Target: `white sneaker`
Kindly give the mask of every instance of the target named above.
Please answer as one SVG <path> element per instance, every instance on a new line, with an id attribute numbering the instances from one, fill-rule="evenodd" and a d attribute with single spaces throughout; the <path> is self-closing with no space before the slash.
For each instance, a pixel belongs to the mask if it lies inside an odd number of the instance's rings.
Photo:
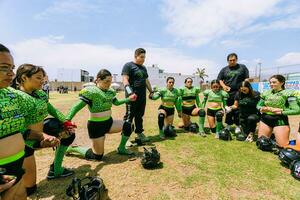
<path id="1" fill-rule="evenodd" d="M 132 147 L 133 145 L 133 143 L 132 142 L 128 140 L 129 141 L 127 141 L 125 146 L 128 147 Z"/>
<path id="2" fill-rule="evenodd" d="M 249 135 L 247 137 L 245 141 L 249 142 L 253 142 L 253 133 L 249 133 Z"/>

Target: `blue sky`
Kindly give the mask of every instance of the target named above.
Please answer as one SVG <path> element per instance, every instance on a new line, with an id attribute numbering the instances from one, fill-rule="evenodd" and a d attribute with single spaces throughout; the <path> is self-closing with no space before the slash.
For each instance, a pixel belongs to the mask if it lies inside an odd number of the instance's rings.
<path id="1" fill-rule="evenodd" d="M 205 67 L 211 79 L 215 77 L 219 69 L 226 65 L 226 54 L 236 52 L 239 56 L 239 61 L 247 65 L 253 75 L 258 62 L 262 63 L 262 69 L 282 65 L 300 64 L 300 3 L 296 0 L 238 0 L 142 0 L 52 0 L 0 0 L 0 42 L 8 46 L 14 54 L 16 65 L 24 63 L 31 63 L 44 66 L 52 79 L 56 77 L 58 68 L 83 68 L 94 74 L 101 68 L 106 67 L 114 73 L 120 73 L 122 67 L 125 62 L 132 60 L 134 49 L 138 47 L 144 47 L 147 51 L 146 65 L 155 64 L 169 72 L 194 73 L 197 67 Z"/>

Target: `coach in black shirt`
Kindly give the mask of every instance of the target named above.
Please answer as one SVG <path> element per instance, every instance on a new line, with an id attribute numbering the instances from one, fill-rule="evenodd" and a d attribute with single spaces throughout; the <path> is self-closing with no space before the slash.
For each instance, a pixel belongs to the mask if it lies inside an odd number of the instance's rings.
<path id="1" fill-rule="evenodd" d="M 234 100 L 235 96 L 238 91 L 241 84 L 244 80 L 249 78 L 249 72 L 246 66 L 242 64 L 237 63 L 238 58 L 237 54 L 233 53 L 232 53 L 227 56 L 227 58 L 228 66 L 224 67 L 219 73 L 217 78 L 220 82 L 221 85 L 225 91 L 229 93 L 229 97 L 227 101 L 227 106 L 231 106 L 234 104 Z M 234 123 L 238 125 L 239 124 L 238 115 L 238 111 L 227 113 L 225 121 L 227 125 L 231 125 Z"/>
<path id="2" fill-rule="evenodd" d="M 125 96 L 127 97 L 134 94 L 138 95 L 136 101 L 132 102 L 126 104 L 126 113 L 124 117 L 124 121 L 122 133 L 122 137 L 121 142 L 117 151 L 121 154 L 131 154 L 133 153 L 125 148 L 126 143 L 131 134 L 132 130 L 132 123 L 134 118 L 135 129 L 135 133 L 139 136 L 138 137 L 143 143 L 150 140 L 144 135 L 143 130 L 144 132 L 143 125 L 143 118 L 145 110 L 146 102 L 146 87 L 152 96 L 153 93 L 152 88 L 150 83 L 148 79 L 148 75 L 146 67 L 143 64 L 145 60 L 146 51 L 142 48 L 135 49 L 135 58 L 133 62 L 129 62 L 124 65 L 122 72 L 123 82 L 125 89 Z"/>

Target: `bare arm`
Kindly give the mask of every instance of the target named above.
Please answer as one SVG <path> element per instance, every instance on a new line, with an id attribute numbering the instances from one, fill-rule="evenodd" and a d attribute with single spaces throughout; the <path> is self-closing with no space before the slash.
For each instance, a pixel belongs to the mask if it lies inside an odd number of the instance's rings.
<path id="1" fill-rule="evenodd" d="M 127 75 L 122 75 L 122 81 L 124 86 L 129 85 L 129 76 Z"/>
<path id="2" fill-rule="evenodd" d="M 150 82 L 147 77 L 146 82 L 146 86 L 149 92 L 152 93 L 153 93 L 152 87 Z"/>
<path id="3" fill-rule="evenodd" d="M 233 110 L 238 109 L 238 102 L 239 101 L 235 100 L 233 105 L 231 107 Z"/>

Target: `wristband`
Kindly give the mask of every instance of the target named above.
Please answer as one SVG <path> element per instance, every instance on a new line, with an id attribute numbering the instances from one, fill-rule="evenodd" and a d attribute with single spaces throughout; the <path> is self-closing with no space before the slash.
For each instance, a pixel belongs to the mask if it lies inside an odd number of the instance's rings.
<path id="1" fill-rule="evenodd" d="M 128 85 L 127 84 L 124 88 L 127 94 L 129 95 L 133 94 L 133 92 L 132 88 Z"/>

